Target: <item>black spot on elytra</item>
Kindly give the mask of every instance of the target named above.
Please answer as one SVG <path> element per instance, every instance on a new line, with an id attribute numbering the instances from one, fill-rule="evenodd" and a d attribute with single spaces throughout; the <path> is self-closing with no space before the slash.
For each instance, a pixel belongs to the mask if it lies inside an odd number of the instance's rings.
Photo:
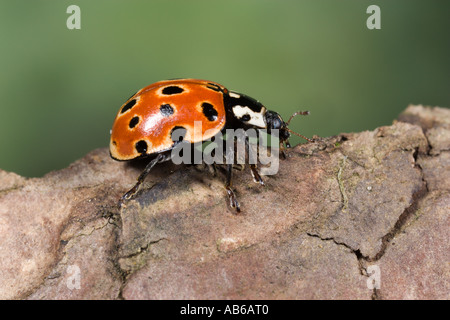
<path id="1" fill-rule="evenodd" d="M 213 121 L 217 120 L 218 114 L 217 110 L 216 110 L 212 104 L 205 102 L 203 103 L 202 104 L 202 109 L 203 113 L 209 121 Z"/>
<path id="2" fill-rule="evenodd" d="M 142 140 L 139 140 L 135 145 L 135 147 L 138 153 L 145 154 L 147 152 L 148 146 L 146 141 Z"/>
<path id="3" fill-rule="evenodd" d="M 117 145 L 117 142 L 116 141 L 112 141 L 113 145 Z"/>
<path id="4" fill-rule="evenodd" d="M 171 116 L 174 112 L 174 111 L 173 107 L 168 104 L 164 104 L 160 106 L 160 111 L 162 115 L 166 117 Z"/>
<path id="5" fill-rule="evenodd" d="M 251 118 L 249 114 L 247 114 L 243 115 L 240 119 L 241 121 L 248 122 L 250 119 Z"/>
<path id="6" fill-rule="evenodd" d="M 132 118 L 129 123 L 129 128 L 134 128 L 139 122 L 139 118 L 140 117 L 136 116 Z"/>
<path id="7" fill-rule="evenodd" d="M 131 100 L 127 103 L 126 104 L 121 110 L 121 113 L 124 113 L 132 108 L 136 103 L 136 99 L 132 99 L 134 100 Z"/>
<path id="8" fill-rule="evenodd" d="M 175 126 L 171 131 L 171 140 L 174 142 L 179 142 L 183 141 L 187 131 L 186 128 L 185 128 L 181 126 Z"/>
<path id="9" fill-rule="evenodd" d="M 165 95 L 170 95 L 182 93 L 184 90 L 184 89 L 178 86 L 168 86 L 163 89 L 162 92 Z"/>

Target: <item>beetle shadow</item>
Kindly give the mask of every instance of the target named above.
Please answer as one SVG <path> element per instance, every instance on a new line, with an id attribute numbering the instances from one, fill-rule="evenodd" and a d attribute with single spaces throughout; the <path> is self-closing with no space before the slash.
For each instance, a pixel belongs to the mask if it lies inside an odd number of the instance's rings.
<path id="1" fill-rule="evenodd" d="M 180 169 L 184 166 L 183 164 L 179 165 L 176 165 L 170 160 L 159 163 L 157 163 L 152 169 L 148 175 L 148 178 L 151 177 L 157 180 L 160 180 L 165 178 L 169 175 Z M 138 172 L 137 178 L 144 170 L 148 164 L 152 161 L 154 157 L 149 156 L 131 160 L 126 162 L 124 166 L 128 169 L 131 168 Z"/>

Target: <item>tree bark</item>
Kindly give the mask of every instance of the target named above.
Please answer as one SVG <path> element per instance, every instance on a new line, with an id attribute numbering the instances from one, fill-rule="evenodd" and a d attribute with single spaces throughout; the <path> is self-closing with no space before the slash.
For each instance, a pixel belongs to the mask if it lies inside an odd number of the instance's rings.
<path id="1" fill-rule="evenodd" d="M 450 185 L 450 110 L 436 107 L 409 106 L 392 125 L 358 133 L 343 133 L 320 142 L 299 145 L 289 151 L 287 159 L 281 160 L 278 174 L 264 177 L 265 187 L 254 183 L 249 169 L 234 172 L 233 187 L 240 202 L 242 213 L 238 215 L 228 207 L 221 172 L 216 176 L 191 166 L 176 166 L 167 162 L 156 166 L 135 198 L 121 208 L 117 207 L 118 199 L 132 187 L 145 164 L 117 162 L 111 159 L 106 148 L 95 150 L 63 170 L 52 172 L 41 178 L 26 178 L 0 169 L 0 298 L 5 299 L 450 299 L 449 239 Z"/>

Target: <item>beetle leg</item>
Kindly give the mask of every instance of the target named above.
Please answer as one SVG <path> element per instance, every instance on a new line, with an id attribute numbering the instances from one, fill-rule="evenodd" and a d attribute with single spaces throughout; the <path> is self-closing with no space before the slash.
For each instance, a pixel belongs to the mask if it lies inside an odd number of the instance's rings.
<path id="1" fill-rule="evenodd" d="M 251 156 L 252 152 L 253 149 L 249 149 L 252 148 L 248 139 L 248 137 L 246 137 L 245 142 L 247 148 L 249 163 L 250 161 L 250 167 L 252 175 L 254 182 L 258 183 L 263 186 L 264 186 L 264 182 L 261 177 L 257 168 L 257 164 L 251 162 L 257 162 L 257 158 L 259 155 L 258 153 L 256 157 Z M 256 153 L 257 152 L 259 151 L 258 145 Z"/>
<path id="2" fill-rule="evenodd" d="M 137 180 L 137 183 L 127 192 L 120 198 L 119 203 L 119 207 L 121 207 L 125 201 L 127 201 L 131 199 L 138 191 L 140 186 L 144 181 L 146 177 L 154 166 L 159 162 L 161 162 L 165 160 L 165 156 L 162 154 L 158 154 L 153 160 L 149 162 L 143 171 L 140 175 Z"/>
<path id="3" fill-rule="evenodd" d="M 289 144 L 289 140 L 285 140 L 284 142 L 287 149 L 290 149 L 291 147 L 290 142 Z"/>
<path id="4" fill-rule="evenodd" d="M 233 190 L 231 188 L 232 173 L 233 165 L 231 164 L 227 164 L 226 178 L 225 189 L 226 189 L 229 200 L 229 202 L 231 207 L 236 209 L 237 213 L 241 212 L 240 211 L 240 206 L 238 201 L 237 200 Z"/>
<path id="5" fill-rule="evenodd" d="M 263 186 L 265 185 L 263 180 L 260 175 L 256 165 L 254 164 L 250 164 L 250 167 L 254 182 L 258 183 Z"/>
<path id="6" fill-rule="evenodd" d="M 280 149 L 279 147 L 280 154 L 283 159 L 287 159 L 287 154 L 286 149 L 291 148 L 291 146 L 288 141 L 284 142 L 285 141 L 281 142 L 280 143 Z M 286 142 L 286 147 L 285 145 Z"/>

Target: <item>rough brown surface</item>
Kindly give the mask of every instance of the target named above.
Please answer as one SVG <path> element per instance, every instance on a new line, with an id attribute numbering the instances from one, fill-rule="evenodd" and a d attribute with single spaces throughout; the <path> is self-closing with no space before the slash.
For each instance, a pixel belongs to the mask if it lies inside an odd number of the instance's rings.
<path id="1" fill-rule="evenodd" d="M 158 165 L 149 177 L 138 197 L 120 210 L 116 206 L 118 198 L 133 185 L 143 165 L 117 162 L 110 159 L 107 149 L 98 149 L 63 170 L 52 172 L 41 178 L 28 179 L 0 170 L 0 298 L 9 299 L 449 299 L 450 285 L 449 215 L 450 203 L 450 113 L 449 109 L 409 106 L 392 125 L 360 133 L 343 134 L 325 139 L 320 143 L 300 145 L 290 151 L 288 159 L 280 163 L 278 175 L 265 177 L 266 187 L 254 183 L 248 170 L 235 172 L 234 187 L 244 212 L 238 216 L 227 208 L 222 175 L 215 176 L 190 166 Z"/>

